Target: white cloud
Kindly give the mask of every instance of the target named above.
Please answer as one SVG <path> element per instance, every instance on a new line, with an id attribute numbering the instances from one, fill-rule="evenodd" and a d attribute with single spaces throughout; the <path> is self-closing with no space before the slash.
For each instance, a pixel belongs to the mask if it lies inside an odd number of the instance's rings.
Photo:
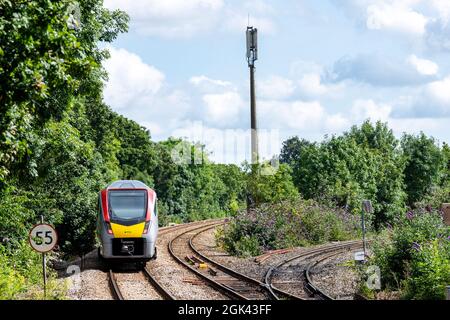
<path id="1" fill-rule="evenodd" d="M 231 82 L 227 81 L 212 79 L 204 75 L 200 75 L 202 76 L 196 76 L 192 77 L 189 79 L 189 83 L 198 89 L 203 92 L 212 93 L 221 92 L 225 90 L 231 90 L 229 89 L 235 90 L 234 86 Z"/>
<path id="2" fill-rule="evenodd" d="M 162 87 L 165 77 L 163 73 L 154 67 L 143 62 L 139 56 L 124 49 L 117 49 L 113 47 L 108 47 L 112 57 L 104 62 L 104 66 L 109 75 L 109 79 L 104 92 L 104 99 L 115 110 L 129 107 L 136 102 L 139 97 L 153 97 Z"/>
<path id="3" fill-rule="evenodd" d="M 442 133 L 448 131 L 448 125 L 450 118 L 421 118 L 419 119 L 415 118 L 389 119 L 389 125 L 393 130 L 396 135 L 399 136 L 403 133 L 417 134 L 421 132 L 425 132 L 428 135 L 436 137 L 442 137 Z"/>
<path id="4" fill-rule="evenodd" d="M 415 67 L 418 72 L 423 75 L 435 75 L 437 74 L 439 70 L 439 66 L 435 63 L 432 61 L 425 59 L 421 59 L 419 58 L 415 55 L 410 55 L 407 60 L 411 65 Z"/>
<path id="5" fill-rule="evenodd" d="M 299 87 L 302 94 L 308 97 L 314 97 L 319 96 L 325 94 L 328 90 L 327 86 L 323 85 L 321 82 L 321 75 L 316 73 L 308 73 L 310 74 L 305 74 L 299 81 Z"/>
<path id="6" fill-rule="evenodd" d="M 353 105 L 351 111 L 351 115 L 353 122 L 357 122 L 356 123 L 364 121 L 367 119 L 371 119 L 371 121 L 388 121 L 392 111 L 392 106 L 385 104 L 379 104 L 372 100 L 356 100 Z"/>
<path id="7" fill-rule="evenodd" d="M 366 22 L 368 29 L 377 30 L 387 30 L 421 36 L 425 34 L 428 18 L 422 14 L 409 8 L 412 5 L 418 1 L 379 1 L 381 2 L 367 6 L 367 22 Z"/>
<path id="8" fill-rule="evenodd" d="M 444 26 L 445 26 L 449 23 L 450 15 L 450 1 L 446 0 L 428 0 L 428 2 L 431 6 L 439 15 L 441 21 Z"/>
<path id="9" fill-rule="evenodd" d="M 445 105 L 450 112 L 450 76 L 440 81 L 436 81 L 432 83 L 431 83 L 427 86 L 426 91 L 429 97 L 433 98 L 434 101 L 437 102 L 442 105 Z"/>
<path id="10" fill-rule="evenodd" d="M 239 117 L 238 117 L 241 110 L 244 105 L 243 101 L 239 94 L 235 92 L 228 92 L 220 94 L 207 94 L 203 96 L 203 101 L 206 107 L 205 120 L 207 123 L 211 123 L 216 125 L 220 127 L 225 127 L 234 125 L 237 121 Z"/>
<path id="11" fill-rule="evenodd" d="M 348 127 L 350 122 L 341 114 L 332 114 L 327 112 L 325 108 L 320 102 L 316 101 L 307 102 L 299 100 L 293 101 L 267 100 L 261 100 L 258 105 L 259 111 L 260 127 L 270 129 L 279 129 L 285 136 L 288 131 L 297 134 L 312 134 L 316 137 L 329 132 L 336 133 Z"/>
<path id="12" fill-rule="evenodd" d="M 201 31 L 208 30 L 210 26 L 214 25 L 220 13 L 224 6 L 224 0 L 166 0 L 162 1 L 158 0 L 105 0 L 105 6 L 111 9 L 120 9 L 125 11 L 130 15 L 132 26 L 135 26 L 138 32 L 147 35 L 155 35 L 167 37 L 189 37 Z"/>
<path id="13" fill-rule="evenodd" d="M 368 83 L 375 86 L 399 86 L 420 85 L 435 80 L 437 71 L 433 72 L 435 68 L 439 68 L 433 62 L 415 57 L 415 59 L 409 58 L 402 60 L 395 56 L 389 57 L 389 56 L 370 54 L 360 54 L 356 56 L 345 56 L 336 61 L 331 70 L 326 72 L 325 80 L 329 82 L 340 82 L 346 80 L 352 80 L 356 82 L 361 82 Z"/>
<path id="14" fill-rule="evenodd" d="M 295 90 L 295 86 L 292 80 L 288 79 L 278 76 L 273 76 L 261 81 L 257 85 L 258 93 L 262 98 L 273 99 L 284 99 L 289 97 L 293 94 Z"/>
<path id="15" fill-rule="evenodd" d="M 247 13 L 251 12 L 250 22 L 266 34 L 272 34 L 277 30 L 272 18 L 274 10 L 266 1 L 260 0 L 252 0 L 234 3 L 229 1 L 221 0 L 111 0 L 105 0 L 104 5 L 110 9 L 120 9 L 127 12 L 131 18 L 131 27 L 139 33 L 144 35 L 165 37 L 166 38 L 188 38 L 200 34 L 210 33 L 214 30 L 241 32 L 246 28 L 248 21 L 248 17 Z"/>
<path id="16" fill-rule="evenodd" d="M 450 116 L 450 76 L 441 80 L 434 81 L 421 87 L 420 89 L 406 97 L 400 98 L 392 115 L 396 119 L 416 118 L 417 119 L 433 119 L 448 117 Z"/>

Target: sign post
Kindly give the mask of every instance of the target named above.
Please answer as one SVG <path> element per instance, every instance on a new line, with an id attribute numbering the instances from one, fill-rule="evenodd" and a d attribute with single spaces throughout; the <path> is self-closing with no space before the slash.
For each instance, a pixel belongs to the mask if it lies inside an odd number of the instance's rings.
<path id="1" fill-rule="evenodd" d="M 371 214 L 372 212 L 373 214 L 373 209 L 372 204 L 370 200 L 364 200 L 362 203 L 362 224 L 363 242 L 364 260 L 364 262 L 367 255 L 366 238 L 365 215 L 365 213 Z"/>
<path id="2" fill-rule="evenodd" d="M 32 248 L 36 251 L 42 254 L 43 281 L 44 300 L 46 297 L 47 278 L 46 265 L 46 253 L 51 251 L 57 243 L 58 237 L 55 229 L 49 224 L 45 224 L 43 216 L 41 216 L 41 223 L 34 226 L 31 230 L 29 234 L 29 241 Z"/>

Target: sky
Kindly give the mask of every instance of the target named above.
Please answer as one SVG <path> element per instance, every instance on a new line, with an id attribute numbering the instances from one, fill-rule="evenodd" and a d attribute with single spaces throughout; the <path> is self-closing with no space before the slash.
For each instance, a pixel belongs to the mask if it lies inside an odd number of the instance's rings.
<path id="1" fill-rule="evenodd" d="M 258 28 L 259 56 L 256 65 L 256 87 L 260 153 L 263 159 L 279 153 L 282 141 L 295 135 L 313 141 L 349 130 L 352 125 L 360 125 L 365 119 L 385 121 L 399 138 L 403 132 L 431 134 L 439 143 L 450 141 L 450 0 L 144 0 L 104 0 L 106 8 L 126 11 L 130 17 L 130 30 L 108 46 L 112 57 L 103 63 L 110 76 L 104 92 L 104 100 L 115 111 L 136 121 L 150 130 L 152 139 L 159 141 L 173 136 L 205 144 L 213 161 L 223 163 L 239 163 L 250 158 L 249 133 L 250 122 L 249 71 L 246 59 L 245 31 L 248 24 Z"/>

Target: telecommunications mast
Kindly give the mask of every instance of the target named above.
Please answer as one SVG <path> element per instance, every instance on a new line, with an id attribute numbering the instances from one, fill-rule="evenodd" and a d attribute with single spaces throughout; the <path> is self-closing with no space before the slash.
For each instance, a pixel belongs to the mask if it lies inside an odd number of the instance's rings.
<path id="1" fill-rule="evenodd" d="M 246 31 L 247 47 L 247 57 L 248 65 L 250 69 L 250 93 L 251 129 L 251 153 L 252 165 L 258 164 L 258 145 L 257 122 L 256 104 L 255 87 L 255 62 L 258 58 L 257 37 L 257 29 L 253 27 L 248 26 Z"/>

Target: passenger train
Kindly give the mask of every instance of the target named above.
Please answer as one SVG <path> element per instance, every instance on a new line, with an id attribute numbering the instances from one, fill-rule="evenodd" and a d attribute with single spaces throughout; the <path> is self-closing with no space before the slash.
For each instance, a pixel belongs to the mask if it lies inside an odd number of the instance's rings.
<path id="1" fill-rule="evenodd" d="M 152 259 L 156 259 L 157 253 L 156 244 L 156 240 L 158 232 L 158 215 L 157 196 L 154 190 L 153 190 L 143 183 L 135 180 L 121 180 L 112 183 L 104 189 L 100 191 L 98 200 L 97 236 L 100 243 L 99 252 L 99 256 L 106 261 L 115 261 L 144 263 Z"/>

